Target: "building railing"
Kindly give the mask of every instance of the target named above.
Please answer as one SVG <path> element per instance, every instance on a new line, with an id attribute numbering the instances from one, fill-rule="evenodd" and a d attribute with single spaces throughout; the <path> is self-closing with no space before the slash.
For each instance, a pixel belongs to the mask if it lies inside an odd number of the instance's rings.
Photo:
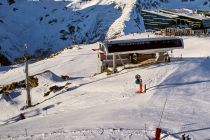
<path id="1" fill-rule="evenodd" d="M 156 31 L 155 34 L 157 35 L 172 36 L 205 36 L 209 35 L 209 32 L 208 31 L 203 29 L 204 30 L 193 30 L 190 28 L 182 28 L 184 29 L 176 28 L 168 28 L 164 29 L 159 30 L 161 31 Z"/>

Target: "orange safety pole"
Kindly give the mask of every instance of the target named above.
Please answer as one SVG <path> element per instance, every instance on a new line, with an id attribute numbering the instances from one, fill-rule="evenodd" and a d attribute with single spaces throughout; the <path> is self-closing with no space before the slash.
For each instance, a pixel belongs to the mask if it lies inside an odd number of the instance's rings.
<path id="1" fill-rule="evenodd" d="M 141 82 L 140 85 L 140 90 L 139 88 L 140 91 L 138 92 L 142 93 L 143 91 L 143 86 Z"/>

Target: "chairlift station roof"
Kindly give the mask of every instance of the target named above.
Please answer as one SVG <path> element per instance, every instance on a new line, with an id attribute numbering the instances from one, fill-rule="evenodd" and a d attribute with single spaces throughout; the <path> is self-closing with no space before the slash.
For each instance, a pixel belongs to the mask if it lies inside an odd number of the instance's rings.
<path id="1" fill-rule="evenodd" d="M 138 53 L 151 53 L 160 52 L 164 52 L 176 49 L 180 49 L 184 48 L 183 40 L 181 38 L 175 37 L 153 37 L 151 38 L 144 38 L 125 40 L 109 40 L 99 43 L 102 50 L 106 52 L 106 54 L 121 54 Z"/>

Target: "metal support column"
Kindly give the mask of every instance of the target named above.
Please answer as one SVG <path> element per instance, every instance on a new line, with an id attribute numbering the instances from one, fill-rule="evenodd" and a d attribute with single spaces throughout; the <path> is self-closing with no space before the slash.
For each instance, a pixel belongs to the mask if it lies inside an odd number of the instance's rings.
<path id="1" fill-rule="evenodd" d="M 113 54 L 113 73 L 116 73 L 117 72 L 116 65 L 116 54 Z"/>

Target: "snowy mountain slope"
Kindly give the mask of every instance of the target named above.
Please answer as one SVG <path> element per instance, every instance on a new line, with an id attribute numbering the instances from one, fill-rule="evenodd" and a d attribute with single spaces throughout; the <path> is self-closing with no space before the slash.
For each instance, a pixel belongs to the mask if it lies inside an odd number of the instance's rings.
<path id="1" fill-rule="evenodd" d="M 48 0 L 33 1 L 23 0 L 16 0 L 14 4 L 9 5 L 7 0 L 2 0 L 0 3 L 0 46 L 2 49 L 0 53 L 2 53 L 12 60 L 23 55 L 25 50 L 23 46 L 26 42 L 28 46 L 28 52 L 32 55 L 39 57 L 44 56 L 72 44 L 83 43 L 90 43 L 105 39 L 114 38 L 136 32 L 144 32 L 144 24 L 140 12 L 141 8 L 147 9 L 162 8 L 189 8 L 210 9 L 208 1 L 204 6 L 205 0 L 196 0 L 192 2 L 183 2 L 176 0 L 130 0 L 126 1 L 118 0 L 93 0 L 89 1 L 77 0 L 60 1 Z"/>
<path id="2" fill-rule="evenodd" d="M 6 0 L 4 0 L 0 6 L 0 18 L 2 22 L 0 26 L 1 35 L 0 36 L 1 44 L 0 44 L 4 54 L 8 57 L 12 59 L 18 57 L 22 55 L 24 51 L 23 44 L 27 43 L 29 48 L 28 51 L 32 54 L 39 55 L 43 53 L 45 54 L 62 49 L 62 48 L 73 43 L 86 43 L 93 42 L 104 39 L 111 25 L 119 18 L 123 15 L 122 24 L 124 24 L 124 18 L 130 18 L 125 16 L 131 16 L 129 9 L 120 11 L 119 7 L 124 3 L 125 6 L 126 2 L 120 2 L 118 6 L 118 2 L 114 2 L 110 0 L 97 0 L 84 2 L 82 1 L 77 1 L 55 2 L 53 0 L 39 1 L 34 2 L 25 0 L 17 1 L 13 5 L 8 5 Z M 139 30 L 143 30 L 142 24 L 139 20 L 136 24 L 133 18 L 126 21 L 129 26 L 134 26 L 131 31 Z M 135 1 L 131 1 L 132 6 L 128 7 L 132 9 Z M 129 33 L 129 28 L 127 28 L 126 34 Z M 127 27 L 122 27 L 122 32 Z M 113 34 L 108 36 L 113 37 Z"/>
<path id="3" fill-rule="evenodd" d="M 138 0 L 130 0 L 125 3 L 120 2 L 119 6 L 120 5 L 123 12 L 120 18 L 117 19 L 111 26 L 108 31 L 106 39 L 110 39 L 118 37 L 129 34 L 130 33 L 136 33 L 145 31 L 144 26 L 142 26 L 143 20 L 141 16 L 140 17 L 141 6 Z"/>
<path id="4" fill-rule="evenodd" d="M 154 136 L 154 131 L 158 124 L 162 108 L 167 96 L 168 100 L 161 124 L 161 128 L 163 128 L 165 132 L 170 134 L 165 138 L 173 140 L 179 139 L 184 131 L 195 139 L 210 139 L 209 130 L 209 90 L 210 84 L 209 80 L 210 76 L 209 70 L 210 60 L 205 57 L 210 56 L 209 38 L 184 37 L 185 49 L 176 51 L 172 54 L 179 58 L 182 53 L 183 60 L 178 59 L 169 64 L 160 64 L 143 68 L 125 70 L 115 75 L 108 76 L 104 74 L 93 76 L 96 71 L 96 53 L 91 50 L 96 47 L 96 44 L 81 46 L 81 49 L 73 48 L 75 49 L 66 50 L 54 58 L 44 60 L 30 65 L 31 74 L 37 74 L 47 70 L 51 71 L 37 76 L 40 84 L 37 88 L 32 89 L 32 98 L 33 104 L 41 103 L 34 107 L 24 111 L 27 119 L 22 121 L 17 121 L 19 112 L 17 108 L 20 108 L 25 105 L 25 89 L 20 89 L 10 94 L 15 103 L 8 101 L 3 97 L 0 101 L 0 109 L 4 115 L 0 115 L 1 124 L 8 123 L 8 125 L 1 125 L 0 130 L 0 138 L 5 139 L 66 139 L 112 139 L 117 138 L 134 140 L 139 139 L 146 140 L 150 137 Z M 1 80 L 0 85 L 24 79 L 23 66 L 15 66 L 18 67 L 8 71 L 1 68 L 0 76 Z M 136 94 L 138 88 L 135 84 L 135 74 L 141 74 L 144 82 L 149 88 L 146 94 L 140 95 Z M 44 93 L 53 85 L 63 85 L 68 82 L 72 83 L 60 91 L 52 92 L 48 96 L 44 97 Z M 67 81 L 62 81 L 57 77 L 61 75 L 69 75 L 71 78 Z M 141 37 L 141 35 L 136 34 L 123 37 L 124 39 Z M 147 131 L 145 133 L 145 123 Z"/>

